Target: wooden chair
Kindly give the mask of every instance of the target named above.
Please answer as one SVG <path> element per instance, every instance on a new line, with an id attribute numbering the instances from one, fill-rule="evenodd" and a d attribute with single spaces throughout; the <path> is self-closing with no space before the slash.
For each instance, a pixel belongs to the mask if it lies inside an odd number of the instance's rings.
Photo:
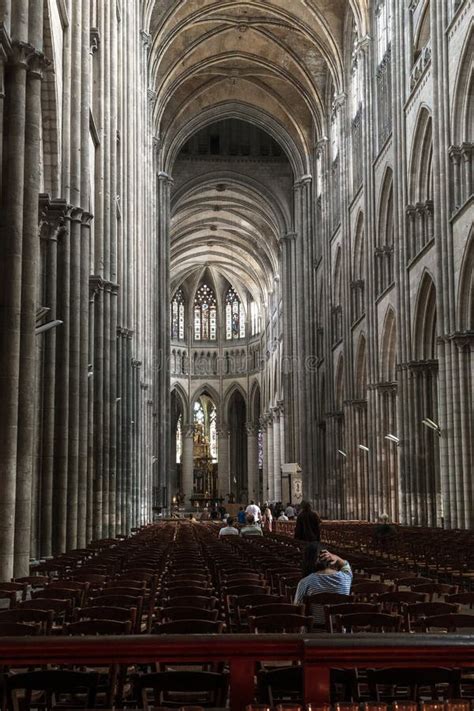
<path id="1" fill-rule="evenodd" d="M 191 596 L 183 595 L 169 598 L 164 598 L 162 601 L 163 607 L 181 607 L 185 606 L 196 607 L 211 610 L 215 609 L 219 600 L 212 596 Z"/>
<path id="2" fill-rule="evenodd" d="M 234 610 L 236 626 L 239 630 L 244 625 L 247 618 L 247 608 L 250 606 L 255 606 L 265 604 L 276 604 L 280 603 L 287 604 L 287 599 L 283 596 L 279 596 L 265 593 L 263 594 L 255 594 L 239 596 L 232 600 L 233 610 Z"/>
<path id="3" fill-rule="evenodd" d="M 403 614 L 404 606 L 408 604 L 412 604 L 426 601 L 426 595 L 425 593 L 403 590 L 383 594 L 378 596 L 378 602 L 381 608 L 381 611 L 390 614 Z"/>
<path id="4" fill-rule="evenodd" d="M 383 613 L 353 613 L 344 615 L 336 615 L 335 622 L 336 631 L 349 633 L 360 632 L 378 632 L 382 633 L 389 632 L 399 632 L 401 627 L 402 618 L 397 615 L 391 615 Z"/>
<path id="5" fill-rule="evenodd" d="M 337 615 L 356 614 L 374 614 L 380 612 L 380 606 L 375 603 L 341 603 L 334 605 L 324 605 L 324 612 L 326 624 L 326 630 L 332 634 L 336 630 L 335 618 Z"/>
<path id="6" fill-rule="evenodd" d="M 323 628 L 328 629 L 327 620 L 325 617 L 324 606 L 341 604 L 353 602 L 353 596 L 336 593 L 326 592 L 316 593 L 312 595 L 308 595 L 304 597 L 303 602 L 305 606 L 305 614 L 313 617 L 313 628 Z"/>
<path id="7" fill-rule="evenodd" d="M 214 621 L 202 619 L 193 619 L 188 617 L 187 619 L 177 620 L 155 624 L 152 627 L 152 632 L 156 634 L 219 634 L 223 632 L 225 626 L 222 621 Z"/>
<path id="8" fill-rule="evenodd" d="M 445 595 L 445 602 L 458 604 L 461 606 L 467 606 L 472 610 L 474 607 L 474 592 L 464 592 L 450 595 Z"/>
<path id="9" fill-rule="evenodd" d="M 215 591 L 210 587 L 199 586 L 194 587 L 190 585 L 179 584 L 176 587 L 167 585 L 162 589 L 161 593 L 163 597 L 171 599 L 174 597 L 178 597 L 183 595 L 192 596 L 194 595 L 199 596 L 207 595 L 211 596 L 215 594 Z"/>
<path id="10" fill-rule="evenodd" d="M 63 634 L 68 635 L 129 635 L 132 629 L 132 625 L 131 621 L 100 620 L 95 619 L 93 620 L 83 620 L 63 625 Z"/>
<path id="11" fill-rule="evenodd" d="M 78 708 L 80 704 L 80 693 L 83 699 L 82 708 L 91 709 L 95 707 L 98 676 L 95 672 L 83 672 L 60 670 L 49 670 L 47 671 L 33 671 L 8 675 L 5 680 L 5 685 L 9 708 L 13 711 L 24 711 L 31 708 L 38 708 L 38 701 L 31 698 L 34 691 L 44 692 L 44 708 L 49 709 L 54 708 L 53 695 L 73 696 L 74 702 L 69 704 L 74 708 Z M 63 701 L 60 708 L 68 707 Z"/>
<path id="12" fill-rule="evenodd" d="M 411 588 L 414 586 L 425 584 L 432 584 L 433 580 L 429 578 L 417 577 L 411 576 L 411 577 L 408 576 L 399 578 L 396 582 L 396 586 L 398 590 L 401 587 L 407 587 Z"/>
<path id="13" fill-rule="evenodd" d="M 0 582 L 0 593 L 15 593 L 15 601 L 20 600 L 22 601 L 26 599 L 26 595 L 28 586 L 26 582 L 13 581 L 15 582 Z"/>
<path id="14" fill-rule="evenodd" d="M 247 617 L 259 617 L 269 615 L 273 615 L 277 616 L 281 615 L 292 614 L 305 615 L 305 604 L 297 605 L 290 603 L 269 603 L 260 605 L 246 607 L 247 613 Z M 312 615 L 308 615 L 309 618 Z"/>
<path id="15" fill-rule="evenodd" d="M 426 602 L 424 603 L 417 603 L 406 605 L 404 608 L 405 624 L 405 630 L 410 631 L 421 630 L 421 620 L 422 618 L 448 614 L 457 613 L 460 605 L 443 602 Z"/>
<path id="16" fill-rule="evenodd" d="M 16 636 L 14 637 L 33 636 L 39 635 L 40 630 L 40 626 L 37 624 L 14 622 L 6 622 L 0 621 L 0 637 L 8 636 L 9 637 Z"/>
<path id="17" fill-rule="evenodd" d="M 275 669 L 259 671 L 257 677 L 257 693 L 259 702 L 267 704 L 271 707 L 275 707 L 278 704 L 290 703 L 295 704 L 303 704 L 303 666 L 292 666 L 290 667 L 280 667 Z"/>
<path id="18" fill-rule="evenodd" d="M 0 624 L 9 623 L 32 624 L 39 627 L 39 634 L 49 635 L 51 632 L 54 618 L 52 610 L 43 610 L 19 608 L 14 608 L 8 610 L 0 611 Z"/>
<path id="19" fill-rule="evenodd" d="M 23 583 L 32 588 L 32 589 L 44 587 L 50 582 L 50 578 L 47 576 L 30 575 L 32 576 L 26 576 L 13 579 L 13 582 L 19 583 Z"/>
<path id="20" fill-rule="evenodd" d="M 136 611 L 136 621 L 134 631 L 138 633 L 141 631 L 141 626 L 143 606 L 143 597 L 139 595 L 134 596 L 117 594 L 114 592 L 110 594 L 106 594 L 103 590 L 103 594 L 92 599 L 93 606 L 105 607 L 109 606 L 127 608 L 134 608 Z"/>
<path id="21" fill-rule="evenodd" d="M 393 591 L 394 586 L 374 581 L 366 581 L 368 582 L 354 584 L 351 589 L 351 593 L 354 598 L 355 602 L 376 602 L 379 595 Z"/>
<path id="22" fill-rule="evenodd" d="M 459 669 L 450 669 L 440 668 L 422 669 L 384 668 L 382 669 L 368 669 L 367 676 L 370 698 L 378 702 L 390 702 L 407 699 L 419 700 L 422 691 L 424 697 L 431 696 L 432 699 L 443 698 L 459 698 L 461 675 Z"/>
<path id="23" fill-rule="evenodd" d="M 137 700 L 139 708 L 149 711 L 151 704 L 155 710 L 157 706 L 178 707 L 189 704 L 212 708 L 225 707 L 228 688 L 228 678 L 226 674 L 204 671 L 164 671 L 153 673 L 133 676 L 132 680 L 134 696 Z M 151 699 L 148 692 L 152 694 Z"/>
<path id="24" fill-rule="evenodd" d="M 434 629 L 435 630 L 444 629 L 449 633 L 460 633 L 464 630 L 474 630 L 474 615 L 468 614 L 451 613 L 451 614 L 438 615 L 422 618 L 421 623 L 423 633 L 424 632 L 428 632 Z"/>
<path id="25" fill-rule="evenodd" d="M 268 615 L 264 615 L 257 617 L 248 617 L 249 628 L 252 633 L 306 633 L 310 631 L 312 626 L 312 617 L 299 614 L 286 614 L 278 616 Z"/>
<path id="26" fill-rule="evenodd" d="M 32 600 L 39 598 L 40 599 L 52 599 L 71 600 L 71 607 L 81 604 L 82 600 L 83 592 L 76 589 L 62 588 L 50 588 L 49 586 L 40 590 L 32 591 L 31 596 Z"/>
<path id="27" fill-rule="evenodd" d="M 163 608 L 158 612 L 161 622 L 168 622 L 189 619 L 198 619 L 203 620 L 216 621 L 218 617 L 219 611 L 218 609 L 208 610 L 196 607 L 176 606 L 172 606 Z"/>
<path id="28" fill-rule="evenodd" d="M 435 595 L 439 597 L 446 595 L 450 595 L 458 593 L 458 586 L 440 583 L 423 583 L 425 584 L 411 586 L 411 589 L 415 592 L 425 593 L 428 597 L 430 602 L 432 602 Z"/>
<path id="29" fill-rule="evenodd" d="M 110 606 L 88 606 L 90 607 L 79 608 L 75 608 L 73 612 L 73 621 L 75 622 L 83 620 L 110 620 L 119 622 L 130 621 L 132 624 L 132 629 L 135 629 L 136 625 L 136 608 L 126 608 Z"/>
<path id="30" fill-rule="evenodd" d="M 18 609 L 30 609 L 48 611 L 53 611 L 54 623 L 57 625 L 70 618 L 72 607 L 72 599 L 36 598 L 19 603 L 18 604 Z"/>

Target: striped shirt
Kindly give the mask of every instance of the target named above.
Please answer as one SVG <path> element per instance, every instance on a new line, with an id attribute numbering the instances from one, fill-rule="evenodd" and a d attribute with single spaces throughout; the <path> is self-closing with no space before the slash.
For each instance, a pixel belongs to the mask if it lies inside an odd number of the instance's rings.
<path id="1" fill-rule="evenodd" d="M 345 560 L 342 566 L 337 572 L 328 574 L 318 573 L 312 573 L 301 580 L 298 584 L 294 600 L 294 604 L 301 604 L 306 596 L 324 592 L 327 593 L 337 593 L 346 595 L 350 594 L 352 579 L 352 571 L 349 563 Z M 325 623 L 324 614 L 324 610 L 322 605 L 312 605 L 311 612 L 315 623 L 319 625 Z"/>

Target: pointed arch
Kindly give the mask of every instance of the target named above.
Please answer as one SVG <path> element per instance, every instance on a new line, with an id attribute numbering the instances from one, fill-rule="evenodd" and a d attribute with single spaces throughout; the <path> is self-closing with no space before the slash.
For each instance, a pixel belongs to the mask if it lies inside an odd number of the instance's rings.
<path id="1" fill-rule="evenodd" d="M 381 294 L 386 289 L 393 283 L 394 275 L 393 257 L 394 247 L 394 227 L 393 204 L 393 173 L 391 167 L 387 166 L 382 183 L 382 187 L 380 195 L 378 215 L 378 226 L 376 236 L 375 267 L 376 275 L 376 288 L 377 294 Z"/>
<path id="2" fill-rule="evenodd" d="M 249 421 L 258 425 L 261 414 L 261 390 L 259 382 L 256 380 L 252 383 L 249 400 L 249 404 L 248 417 Z"/>
<path id="3" fill-rule="evenodd" d="M 466 246 L 462 262 L 458 294 L 458 327 L 461 332 L 471 331 L 474 330 L 474 230 L 472 230 Z"/>
<path id="4" fill-rule="evenodd" d="M 433 280 L 428 271 L 425 271 L 421 281 L 417 296 L 415 312 L 413 338 L 415 359 L 419 361 L 435 360 L 437 356 L 437 346 L 436 342 L 437 334 L 437 328 L 436 289 Z"/>
<path id="5" fill-rule="evenodd" d="M 171 396 L 174 396 L 180 405 L 183 416 L 183 424 L 187 424 L 189 421 L 189 403 L 188 396 L 186 392 L 180 383 L 174 383 L 171 388 Z"/>
<path id="6" fill-rule="evenodd" d="M 191 413 L 195 403 L 202 395 L 208 395 L 213 401 L 219 413 L 221 401 L 219 394 L 215 388 L 207 383 L 205 383 L 198 388 L 193 394 L 190 403 L 190 409 Z"/>
<path id="7" fill-rule="evenodd" d="M 359 337 L 357 348 L 355 366 L 356 364 L 355 375 L 355 390 L 356 398 L 362 400 L 366 399 L 367 395 L 367 368 L 366 345 L 366 337 L 364 333 L 361 333 Z"/>
<path id="8" fill-rule="evenodd" d="M 410 172 L 410 202 L 414 205 L 418 203 L 423 203 L 432 198 L 432 120 L 431 115 L 427 107 L 424 104 L 420 109 L 418 116 L 411 149 Z"/>
<path id="9" fill-rule="evenodd" d="M 344 359 L 341 353 L 338 360 L 336 369 L 335 382 L 335 407 L 337 412 L 342 412 L 343 408 L 344 394 Z"/>
<path id="10" fill-rule="evenodd" d="M 239 393 L 243 400 L 247 409 L 248 404 L 247 399 L 247 394 L 239 383 L 234 382 L 228 388 L 224 395 L 223 402 L 223 410 L 226 416 L 228 416 L 230 404 L 233 397 L 235 393 Z"/>
<path id="11" fill-rule="evenodd" d="M 364 219 L 364 215 L 362 211 L 360 211 L 356 223 L 354 246 L 353 277 L 354 280 L 361 280 L 365 279 L 365 263 L 364 259 L 365 253 L 365 238 Z"/>
<path id="12" fill-rule="evenodd" d="M 396 381 L 396 319 L 393 307 L 389 306 L 386 312 L 383 327 L 380 348 L 380 371 L 381 381 L 387 383 Z"/>
<path id="13" fill-rule="evenodd" d="M 474 26 L 471 22 L 471 26 L 465 40 L 461 58 L 459 62 L 452 104 L 452 112 L 453 142 L 457 145 L 464 143 L 472 143 L 474 139 L 474 36 Z"/>

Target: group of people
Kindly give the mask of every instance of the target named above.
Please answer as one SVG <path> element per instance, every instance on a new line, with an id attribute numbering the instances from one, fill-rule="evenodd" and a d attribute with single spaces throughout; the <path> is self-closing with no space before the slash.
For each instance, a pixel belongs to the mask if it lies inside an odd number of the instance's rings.
<path id="1" fill-rule="evenodd" d="M 285 510 L 280 511 L 277 520 L 289 520 L 296 517 L 294 537 L 307 543 L 303 553 L 302 578 L 297 587 L 294 600 L 295 605 L 301 604 L 306 596 L 322 592 L 332 592 L 349 595 L 352 583 L 352 571 L 349 562 L 330 552 L 321 545 L 321 520 L 318 514 L 313 511 L 309 502 L 303 502 L 298 511 L 289 503 Z M 241 507 L 238 516 L 238 523 L 244 524 L 240 530 L 240 535 L 263 535 L 261 526 L 270 521 L 270 531 L 274 512 L 268 504 L 263 510 L 252 500 L 245 510 Z M 234 535 L 239 535 L 239 530 L 235 527 L 233 518 L 227 518 L 226 525 L 220 529 L 219 536 Z M 316 626 L 323 625 L 324 621 L 323 606 L 314 605 L 311 609 Z"/>

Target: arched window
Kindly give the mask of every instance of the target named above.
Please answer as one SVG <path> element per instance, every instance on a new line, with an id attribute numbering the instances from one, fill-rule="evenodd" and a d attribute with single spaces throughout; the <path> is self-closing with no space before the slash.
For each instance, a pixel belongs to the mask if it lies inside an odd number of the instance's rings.
<path id="1" fill-rule="evenodd" d="M 376 22 L 377 50 L 377 63 L 380 64 L 389 48 L 391 43 L 392 24 L 391 7 L 391 0 L 379 0 L 376 6 L 375 14 Z"/>
<path id="2" fill-rule="evenodd" d="M 251 316 L 251 335 L 253 336 L 259 333 L 260 329 L 260 323 L 258 306 L 256 302 L 252 301 L 250 306 Z"/>
<path id="3" fill-rule="evenodd" d="M 204 283 L 199 288 L 196 293 L 194 304 L 194 334 L 195 340 L 216 340 L 217 334 L 217 305 L 215 293 L 208 285 Z"/>
<path id="4" fill-rule="evenodd" d="M 175 294 L 171 306 L 171 339 L 184 340 L 185 336 L 185 304 L 184 295 L 181 289 L 178 289 Z"/>
<path id="5" fill-rule="evenodd" d="M 176 463 L 181 463 L 182 453 L 182 415 L 180 414 L 178 418 L 176 429 Z"/>
<path id="6" fill-rule="evenodd" d="M 226 339 L 229 340 L 241 338 L 245 338 L 245 313 L 244 308 L 235 290 L 231 286 L 226 293 Z"/>
<path id="7" fill-rule="evenodd" d="M 357 115 L 362 103 L 362 90 L 363 86 L 362 77 L 362 68 L 360 60 L 359 62 L 358 49 L 358 39 L 357 32 L 354 30 L 352 59 L 351 78 L 351 118 L 354 119 Z"/>

